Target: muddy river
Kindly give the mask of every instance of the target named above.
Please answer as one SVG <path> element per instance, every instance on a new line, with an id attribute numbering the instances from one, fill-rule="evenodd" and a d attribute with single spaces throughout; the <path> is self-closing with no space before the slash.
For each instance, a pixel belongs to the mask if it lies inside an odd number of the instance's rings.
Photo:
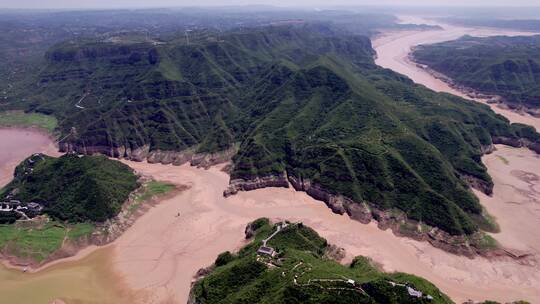
<path id="1" fill-rule="evenodd" d="M 44 152 L 50 155 L 58 155 L 57 149 L 54 143 L 49 136 L 41 132 L 31 129 L 0 128 L 0 188 L 11 180 L 13 174 L 13 170 L 15 166 L 27 157 L 34 153 L 40 152 Z"/>

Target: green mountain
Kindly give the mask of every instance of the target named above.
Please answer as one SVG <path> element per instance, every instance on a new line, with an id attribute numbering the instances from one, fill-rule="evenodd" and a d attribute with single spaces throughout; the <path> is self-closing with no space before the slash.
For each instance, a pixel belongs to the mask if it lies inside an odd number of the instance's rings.
<path id="1" fill-rule="evenodd" d="M 367 37 L 349 34 L 323 24 L 306 24 L 247 28 L 218 33 L 205 30 L 190 32 L 164 40 L 148 41 L 144 36 L 119 39 L 67 41 L 50 49 L 47 54 L 47 63 L 21 93 L 18 101 L 7 104 L 3 108 L 17 108 L 55 115 L 59 120 L 60 145 L 63 150 L 87 153 L 100 152 L 111 156 L 178 164 L 198 158 L 197 154 L 236 150 L 229 193 L 269 186 L 288 186 L 288 180 L 296 188 L 328 203 L 333 210 L 367 222 L 372 218 L 417 232 L 423 237 L 441 232 L 450 235 L 473 234 L 480 227 L 490 229 L 478 200 L 469 189 L 469 183 L 490 194 L 492 183 L 480 156 L 489 150 L 493 141 L 525 145 L 540 151 L 540 136 L 529 127 L 514 125 L 485 106 L 446 94 L 439 94 L 414 84 L 410 79 L 375 65 L 373 59 L 374 52 Z M 441 229 L 435 233 L 429 226 Z"/>
<path id="2" fill-rule="evenodd" d="M 419 47 L 413 54 L 416 61 L 427 65 L 432 69 L 449 77 L 458 85 L 470 88 L 486 94 L 502 96 L 504 102 L 513 108 L 530 108 L 538 110 L 540 106 L 540 36 L 522 37 L 509 37 L 503 36 L 480 38 L 465 36 L 457 40 Z"/>
<path id="3" fill-rule="evenodd" d="M 196 282 L 192 289 L 189 304 L 245 303 L 327 303 L 371 303 L 454 303 L 430 282 L 416 276 L 402 273 L 384 273 L 376 269 L 368 259 L 360 256 L 355 258 L 349 266 L 343 266 L 328 256 L 337 251 L 313 230 L 301 224 L 290 224 L 268 241 L 267 246 L 276 250 L 274 256 L 258 253 L 258 249 L 263 243 L 263 239 L 268 238 L 276 229 L 276 225 L 270 225 L 267 219 L 259 219 L 248 227 L 254 235 L 254 240 L 234 255 L 228 252 L 223 253 L 217 258 L 214 266 L 205 277 Z M 421 294 L 412 295 L 415 291 Z"/>
<path id="4" fill-rule="evenodd" d="M 40 154 L 36 154 L 28 158 L 16 167 L 13 181 L 3 188 L 0 195 L 3 200 L 6 196 L 11 200 L 17 200 L 23 203 L 35 202 L 43 206 L 43 212 L 55 219 L 74 223 L 90 221 L 95 222 L 102 222 L 118 214 L 122 205 L 128 198 L 129 194 L 138 187 L 137 177 L 131 168 L 115 160 L 111 160 L 104 156 L 79 156 L 69 154 L 56 158 Z"/>

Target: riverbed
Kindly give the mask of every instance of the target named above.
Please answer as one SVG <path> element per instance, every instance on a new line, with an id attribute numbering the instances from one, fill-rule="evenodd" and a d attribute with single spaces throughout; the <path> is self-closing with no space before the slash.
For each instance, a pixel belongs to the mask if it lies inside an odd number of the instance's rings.
<path id="1" fill-rule="evenodd" d="M 222 196 L 222 191 L 228 184 L 229 176 L 217 167 L 203 170 L 186 165 L 179 167 L 143 163 L 125 162 L 138 171 L 161 179 L 192 186 L 189 190 L 164 202 L 141 218 L 126 234 L 119 238 L 114 247 L 113 265 L 118 269 L 132 289 L 142 291 L 150 298 L 158 302 L 172 299 L 179 303 L 186 303 L 193 274 L 200 268 L 210 265 L 221 251 L 237 249 L 244 244 L 243 234 L 246 223 L 260 217 L 300 221 L 313 228 L 330 242 L 346 249 L 348 261 L 357 255 L 369 256 L 382 265 L 386 271 L 400 271 L 412 273 L 428 279 L 459 303 L 468 299 L 479 300 L 489 298 L 504 301 L 519 299 L 540 300 L 540 269 L 536 266 L 520 265 L 508 259 L 493 261 L 483 258 L 471 259 L 451 254 L 435 248 L 427 243 L 394 236 L 391 232 L 378 229 L 375 223 L 364 225 L 345 216 L 334 214 L 321 202 L 313 199 L 304 193 L 282 188 L 270 188 L 240 193 L 227 199 Z M 498 146 L 499 150 L 486 158 L 496 184 L 495 190 L 499 192 L 500 187 L 515 187 L 517 192 L 523 186 L 521 179 L 507 180 L 505 170 L 500 170 L 501 166 L 519 165 L 524 172 L 529 169 L 521 167 L 530 162 L 537 162 L 538 158 L 533 152 L 523 149 L 519 150 Z M 522 207 L 513 203 L 496 215 L 502 219 L 509 217 L 505 213 Z M 508 193 L 517 202 L 530 203 L 530 198 Z M 529 231 L 533 240 L 538 237 L 537 230 Z M 531 240 L 527 237 L 520 242 L 523 246 Z M 501 223 L 503 230 L 513 227 Z M 508 161 L 507 165 L 498 158 L 503 157 Z M 539 225 L 537 220 L 530 225 Z M 533 241 L 530 246 L 539 245 Z"/>
<path id="2" fill-rule="evenodd" d="M 55 297 L 69 303 L 119 303 L 133 295 L 139 303 L 186 303 L 191 283 L 197 270 L 210 265 L 219 253 L 240 248 L 244 243 L 244 228 L 247 223 L 260 217 L 301 221 L 312 227 L 330 242 L 346 249 L 348 261 L 355 255 L 369 256 L 386 270 L 408 272 L 427 278 L 458 303 L 469 299 L 482 300 L 487 298 L 503 302 L 521 299 L 540 302 L 540 268 L 539 264 L 523 265 L 509 259 L 493 260 L 482 258 L 471 259 L 450 254 L 425 243 L 394 236 L 391 232 L 378 229 L 374 223 L 366 225 L 352 220 L 347 216 L 334 214 L 323 203 L 291 189 L 271 188 L 242 193 L 228 198 L 223 197 L 222 192 L 228 184 L 229 177 L 218 165 L 207 170 L 190 167 L 123 161 L 139 172 L 152 176 L 156 179 L 190 186 L 189 189 L 161 202 L 139 218 L 131 228 L 111 245 L 65 263 L 59 263 L 33 274 L 0 268 L 0 292 L 4 299 L 24 299 L 23 303 L 50 303 Z M 535 173 L 540 172 L 540 159 L 530 150 L 497 146 L 497 151 L 483 158 L 495 183 L 493 198 L 478 194 L 487 210 L 496 217 L 503 232 L 492 235 L 503 245 L 538 255 L 540 251 L 539 220 L 540 185 Z M 405 40 L 389 49 L 388 43 L 374 43 L 379 54 L 378 62 L 384 58 L 398 58 L 411 47 L 409 38 L 416 33 L 401 33 Z M 50 147 L 50 142 L 44 145 L 38 144 L 28 152 L 26 144 L 19 144 L 10 150 L 13 159 L 0 175 L 0 179 L 9 179 L 17 159 L 25 159 L 24 153 L 41 152 L 39 147 Z M 8 132 L 0 133 L 1 152 L 6 138 L 18 137 Z M 395 54 L 381 52 L 381 45 Z M 415 80 L 415 74 L 408 75 L 406 70 L 400 70 Z M 400 39 L 400 35 L 394 34 L 392 41 Z M 96 298 L 96 290 L 100 291 L 102 298 Z M 428 33 L 437 36 L 445 33 Z M 429 35 L 426 31 L 417 35 Z"/>
<path id="3" fill-rule="evenodd" d="M 93 303 L 85 291 L 88 285 L 97 287 L 107 285 L 112 298 L 122 293 L 137 294 L 138 303 L 185 303 L 188 297 L 190 285 L 197 270 L 211 264 L 218 254 L 226 250 L 235 250 L 245 244 L 244 229 L 247 223 L 260 217 L 301 221 L 315 229 L 330 242 L 347 249 L 347 261 L 356 255 L 369 256 L 389 271 L 402 271 L 417 274 L 431 281 L 458 302 L 470 299 L 480 300 L 487 297 L 502 301 L 517 299 L 540 300 L 540 272 L 537 266 L 520 265 L 510 260 L 492 261 L 482 258 L 470 259 L 450 254 L 424 243 L 405 238 L 398 238 L 389 231 L 382 231 L 373 223 L 365 225 L 333 213 L 323 203 L 293 189 L 271 188 L 242 193 L 226 199 L 221 195 L 228 183 L 229 176 L 219 166 L 204 170 L 185 165 L 180 167 L 124 161 L 138 171 L 158 179 L 191 186 L 188 190 L 162 202 L 145 214 L 123 235 L 108 248 L 96 250 L 96 254 L 102 254 L 94 266 L 104 263 L 110 267 L 92 268 L 92 272 L 81 272 L 80 280 L 74 280 L 69 292 L 61 289 L 50 289 L 80 271 L 72 269 L 89 264 L 84 258 L 79 262 L 59 263 L 50 269 L 30 275 L 12 271 L 9 278 L 25 283 L 7 289 L 3 294 L 13 296 L 22 292 L 23 287 L 32 286 L 37 290 L 46 290 L 41 296 L 54 296 L 70 303 L 70 299 L 77 299 L 78 303 Z M 487 162 L 496 184 L 496 193 L 499 186 L 506 187 L 506 171 L 497 169 L 503 166 L 536 160 L 537 156 L 527 150 L 522 149 L 516 156 L 515 149 L 500 147 L 498 151 L 488 157 Z M 106 278 L 114 274 L 122 278 L 122 286 L 109 285 Z M 531 201 L 516 195 L 513 202 L 507 208 L 520 208 L 519 202 Z M 513 181 L 517 190 L 524 185 L 519 178 Z M 29 281 L 39 285 L 26 285 Z M 503 162 L 499 157 L 504 157 L 508 163 Z"/>

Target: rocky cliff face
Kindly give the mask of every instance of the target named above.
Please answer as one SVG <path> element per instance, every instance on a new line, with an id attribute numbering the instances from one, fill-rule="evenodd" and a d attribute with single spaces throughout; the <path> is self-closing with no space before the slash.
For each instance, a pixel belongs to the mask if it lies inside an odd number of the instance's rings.
<path id="1" fill-rule="evenodd" d="M 517 148 L 526 147 L 535 152 L 540 155 L 540 142 L 533 142 L 527 139 L 521 138 L 512 138 L 500 136 L 496 136 L 492 138 L 494 144 L 501 144 Z"/>
<path id="2" fill-rule="evenodd" d="M 407 237 L 420 241 L 428 242 L 433 246 L 455 254 L 462 255 L 472 258 L 478 255 L 489 256 L 511 256 L 502 249 L 491 249 L 487 250 L 481 245 L 484 234 L 479 232 L 467 236 L 463 235 L 452 235 L 440 229 L 407 218 L 405 213 L 397 209 L 381 210 L 376 208 L 368 202 L 356 202 L 344 196 L 331 193 L 310 180 L 296 177 L 285 173 L 277 176 L 271 176 L 249 180 L 232 180 L 228 189 L 222 194 L 226 197 L 235 194 L 239 191 L 248 191 L 268 187 L 289 187 L 289 182 L 296 191 L 303 191 L 313 198 L 324 202 L 334 213 L 342 215 L 346 214 L 352 219 L 368 225 L 374 219 L 379 229 L 384 230 L 390 229 L 396 236 Z"/>
<path id="3" fill-rule="evenodd" d="M 289 188 L 289 184 L 286 175 L 282 174 L 283 175 L 275 176 L 257 177 L 251 180 L 238 179 L 232 180 L 231 179 L 229 187 L 223 192 L 223 196 L 227 197 L 238 193 L 238 191 L 247 191 L 259 189 L 269 187 L 278 187 Z"/>
<path id="4" fill-rule="evenodd" d="M 493 193 L 493 186 L 494 186 L 492 182 L 487 182 L 476 177 L 471 175 L 461 174 L 460 173 L 460 178 L 466 182 L 470 187 L 480 191 L 485 194 L 491 196 Z"/>
<path id="5" fill-rule="evenodd" d="M 311 180 L 299 178 L 289 175 L 288 177 L 295 190 L 299 191 L 303 191 L 315 199 L 325 202 L 326 204 L 334 213 L 341 214 L 347 213 L 352 219 L 359 221 L 365 224 L 369 223 L 373 217 L 370 209 L 367 203 L 363 202 L 361 203 L 357 203 L 343 196 L 330 193 L 322 188 L 318 185 L 311 182 Z"/>
<path id="6" fill-rule="evenodd" d="M 495 151 L 496 149 L 493 143 L 489 145 L 483 145 L 480 147 L 482 155 L 483 154 L 489 154 Z"/>
<path id="7" fill-rule="evenodd" d="M 148 144 L 136 149 L 127 148 L 123 146 L 118 147 L 106 146 L 84 146 L 74 145 L 67 142 L 61 142 L 59 145 L 60 152 L 71 153 L 78 153 L 87 155 L 98 154 L 103 154 L 111 157 L 136 161 L 142 161 L 146 160 L 150 163 L 172 164 L 178 166 L 182 165 L 189 162 L 193 166 L 207 168 L 213 165 L 229 161 L 237 151 L 237 147 L 232 147 L 226 150 L 214 153 L 196 153 L 194 149 L 190 149 L 182 151 L 170 151 L 156 150 L 150 151 Z"/>
<path id="8" fill-rule="evenodd" d="M 376 208 L 368 202 L 355 202 L 348 198 L 330 193 L 326 191 L 310 181 L 305 179 L 300 179 L 293 176 L 289 176 L 292 185 L 298 191 L 304 191 L 313 198 L 323 201 L 333 212 L 341 215 L 346 213 L 351 219 L 367 224 L 374 220 L 377 222 L 377 226 L 382 230 L 391 229 L 395 235 L 400 236 L 409 237 L 419 241 L 426 241 L 436 247 L 452 253 L 473 257 L 484 252 L 480 249 L 475 242 L 465 236 L 457 236 L 451 235 L 437 228 L 429 226 L 407 218 L 406 214 L 398 210 L 380 210 Z"/>

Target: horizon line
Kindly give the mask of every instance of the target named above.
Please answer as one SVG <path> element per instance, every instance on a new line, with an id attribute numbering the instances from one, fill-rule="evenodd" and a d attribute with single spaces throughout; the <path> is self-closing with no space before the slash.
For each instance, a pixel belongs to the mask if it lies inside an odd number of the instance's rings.
<path id="1" fill-rule="evenodd" d="M 334 9 L 350 9 L 371 7 L 372 8 L 423 8 L 427 9 L 436 8 L 463 8 L 467 9 L 478 8 L 491 8 L 495 9 L 510 8 L 531 8 L 540 9 L 540 4 L 536 5 L 515 5 L 499 4 L 481 5 L 477 4 L 471 5 L 458 4 L 426 5 L 412 3 L 410 4 L 372 4 L 350 5 L 283 5 L 261 4 L 255 4 L 221 5 L 215 4 L 187 5 L 145 6 L 147 5 L 133 6 L 123 6 L 123 5 L 108 7 L 95 6 L 79 7 L 34 7 L 30 8 L 26 7 L 0 7 L 0 10 L 38 11 L 63 11 L 70 10 L 75 11 L 98 10 L 134 10 L 157 9 L 182 9 L 199 8 L 203 9 L 220 8 L 264 8 L 289 9 L 310 9 L 314 10 L 321 9 L 329 10 Z"/>

